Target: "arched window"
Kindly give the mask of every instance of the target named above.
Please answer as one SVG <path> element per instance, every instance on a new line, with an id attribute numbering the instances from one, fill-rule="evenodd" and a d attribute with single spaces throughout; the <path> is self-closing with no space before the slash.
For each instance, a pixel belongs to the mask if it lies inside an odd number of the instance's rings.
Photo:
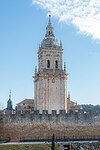
<path id="1" fill-rule="evenodd" d="M 50 32 L 49 30 L 49 34 L 50 36 Z"/>
<path id="2" fill-rule="evenodd" d="M 47 68 L 50 68 L 50 60 L 47 60 Z"/>
<path id="3" fill-rule="evenodd" d="M 55 67 L 57 70 L 58 66 L 58 61 L 56 59 L 55 63 Z"/>

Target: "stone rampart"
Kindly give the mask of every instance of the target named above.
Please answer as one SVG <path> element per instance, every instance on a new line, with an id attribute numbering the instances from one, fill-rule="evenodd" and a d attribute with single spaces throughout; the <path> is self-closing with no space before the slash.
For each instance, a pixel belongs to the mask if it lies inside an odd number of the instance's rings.
<path id="1" fill-rule="evenodd" d="M 28 122 L 33 123 L 60 123 L 67 124 L 65 123 L 70 124 L 100 124 L 100 114 L 94 115 L 95 114 L 85 113 L 80 112 L 82 113 L 74 112 L 66 113 L 65 110 L 60 110 L 60 112 L 58 115 L 55 109 L 54 111 L 53 109 L 52 114 L 48 114 L 48 111 L 46 110 L 45 109 L 41 115 L 38 110 L 37 110 L 33 112 L 27 111 L 17 111 L 16 114 L 12 114 L 8 115 L 7 114 L 3 116 L 3 120 L 9 123 L 30 123 Z"/>
<path id="2" fill-rule="evenodd" d="M 17 111 L 16 114 L 12 114 L 8 115 L 7 114 L 3 116 L 2 126 L 4 133 L 0 133 L 3 134 L 0 136 L 11 137 L 12 142 L 13 141 L 17 141 L 20 140 L 21 137 L 27 137 L 40 138 L 44 138 L 51 137 L 54 132 L 57 137 L 65 137 L 63 136 L 72 137 L 86 137 L 91 136 L 89 137 L 96 136 L 100 136 L 100 115 L 95 115 L 87 113 L 88 114 L 81 113 L 71 112 L 67 114 L 64 110 L 61 110 L 59 115 L 58 113 L 57 115 L 56 111 L 52 111 L 52 114 L 48 114 L 48 111 L 43 111 L 43 114 L 39 114 L 39 111 L 29 112 L 30 111 L 22 112 Z"/>

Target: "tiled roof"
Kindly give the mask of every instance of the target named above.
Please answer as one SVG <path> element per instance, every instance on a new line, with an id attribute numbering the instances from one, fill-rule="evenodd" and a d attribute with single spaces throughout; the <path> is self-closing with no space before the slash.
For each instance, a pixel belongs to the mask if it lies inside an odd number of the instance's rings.
<path id="1" fill-rule="evenodd" d="M 34 104 L 34 99 L 26 99 L 24 100 L 17 104 L 17 105 L 24 104 Z"/>

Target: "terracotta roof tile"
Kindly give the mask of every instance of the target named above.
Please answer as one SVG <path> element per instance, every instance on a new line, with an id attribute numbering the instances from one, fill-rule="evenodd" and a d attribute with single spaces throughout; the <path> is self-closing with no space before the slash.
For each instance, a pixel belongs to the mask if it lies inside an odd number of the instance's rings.
<path id="1" fill-rule="evenodd" d="M 17 104 L 17 105 L 24 104 L 34 104 L 34 99 L 26 99 L 22 101 Z"/>

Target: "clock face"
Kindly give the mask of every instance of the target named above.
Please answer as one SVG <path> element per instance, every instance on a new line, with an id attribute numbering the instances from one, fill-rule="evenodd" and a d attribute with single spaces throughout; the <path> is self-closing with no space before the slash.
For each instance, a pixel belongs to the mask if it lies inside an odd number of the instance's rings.
<path id="1" fill-rule="evenodd" d="M 52 82 L 53 83 L 55 83 L 55 79 L 53 77 Z"/>

